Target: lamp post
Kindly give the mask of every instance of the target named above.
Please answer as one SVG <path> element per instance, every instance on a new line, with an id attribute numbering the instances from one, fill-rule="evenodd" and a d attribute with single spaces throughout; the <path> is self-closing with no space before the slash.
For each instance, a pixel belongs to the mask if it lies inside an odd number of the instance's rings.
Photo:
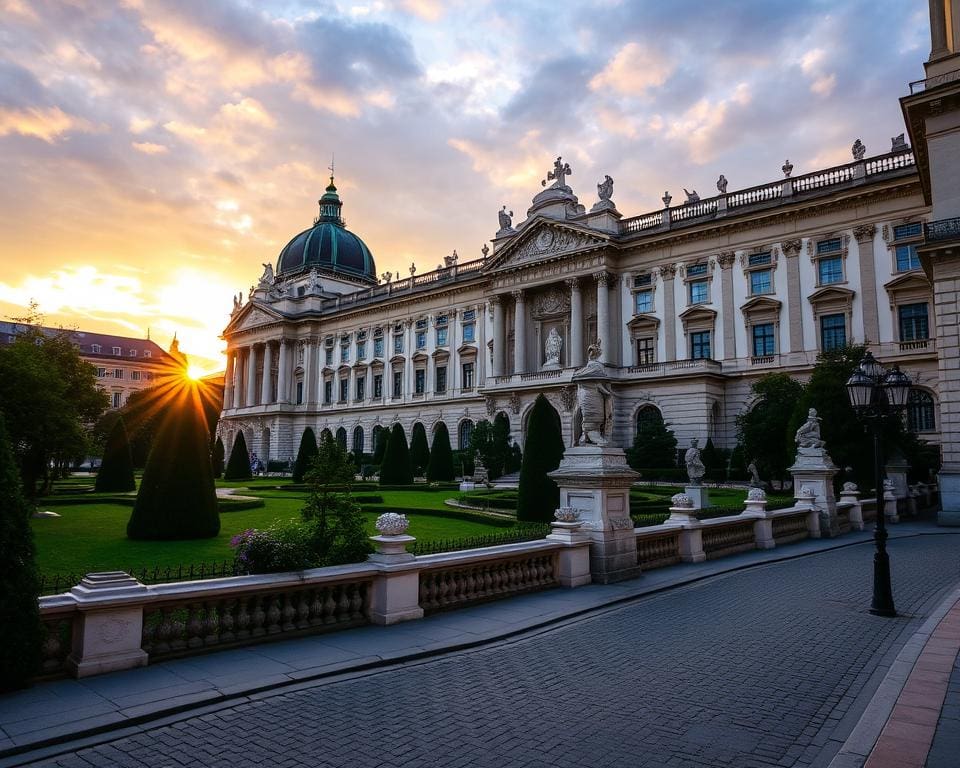
<path id="1" fill-rule="evenodd" d="M 900 371 L 897 365 L 887 371 L 867 350 L 857 369 L 846 383 L 848 397 L 858 416 L 867 423 L 872 433 L 874 452 L 874 468 L 876 491 L 876 525 L 874 535 L 875 544 L 873 597 L 870 612 L 876 615 L 896 616 L 891 586 L 889 560 L 886 548 L 887 533 L 883 504 L 883 481 L 882 428 L 886 419 L 901 412 L 906 408 L 911 384 L 909 377 Z"/>

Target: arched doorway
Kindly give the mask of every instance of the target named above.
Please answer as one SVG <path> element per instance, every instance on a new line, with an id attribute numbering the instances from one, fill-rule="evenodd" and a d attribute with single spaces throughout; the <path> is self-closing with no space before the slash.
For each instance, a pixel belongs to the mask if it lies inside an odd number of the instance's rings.
<path id="1" fill-rule="evenodd" d="M 364 429 L 359 425 L 354 428 L 353 437 L 352 449 L 355 455 L 360 456 L 364 453 Z"/>

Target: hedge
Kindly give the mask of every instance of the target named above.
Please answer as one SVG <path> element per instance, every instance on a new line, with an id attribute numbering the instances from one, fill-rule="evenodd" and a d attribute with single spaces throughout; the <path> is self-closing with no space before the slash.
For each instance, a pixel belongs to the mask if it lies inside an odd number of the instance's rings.
<path id="1" fill-rule="evenodd" d="M 361 510 L 378 515 L 390 512 L 407 515 L 421 515 L 485 523 L 497 527 L 512 527 L 517 524 L 513 519 L 505 518 L 467 510 L 452 508 L 442 510 L 436 509 L 400 507 L 385 505 L 368 505 L 361 504 Z M 412 536 L 416 533 L 414 529 Z"/>

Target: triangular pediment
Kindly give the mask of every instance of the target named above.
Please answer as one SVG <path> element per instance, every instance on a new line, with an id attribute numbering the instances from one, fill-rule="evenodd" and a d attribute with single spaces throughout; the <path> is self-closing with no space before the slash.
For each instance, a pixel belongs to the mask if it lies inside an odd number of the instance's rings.
<path id="1" fill-rule="evenodd" d="M 565 222 L 561 223 L 551 219 L 541 218 L 528 223 L 521 232 L 499 250 L 489 261 L 485 269 L 486 272 L 508 270 L 602 247 L 609 243 L 609 234 Z"/>
<path id="2" fill-rule="evenodd" d="M 281 315 L 268 309 L 253 303 L 249 303 L 235 314 L 226 328 L 225 333 L 234 333 L 262 326 L 273 324 L 284 319 Z"/>
<path id="3" fill-rule="evenodd" d="M 831 286 L 820 288 L 808 297 L 808 301 L 812 304 L 824 303 L 830 301 L 841 301 L 852 302 L 855 293 L 853 290 L 841 287 Z"/>
<path id="4" fill-rule="evenodd" d="M 746 312 L 771 311 L 776 312 L 780 310 L 782 303 L 778 300 L 768 296 L 758 296 L 750 299 L 741 306 L 741 311 Z"/>
<path id="5" fill-rule="evenodd" d="M 931 286 L 924 273 L 920 270 L 916 270 L 899 275 L 882 286 L 889 292 L 910 289 L 930 290 Z"/>

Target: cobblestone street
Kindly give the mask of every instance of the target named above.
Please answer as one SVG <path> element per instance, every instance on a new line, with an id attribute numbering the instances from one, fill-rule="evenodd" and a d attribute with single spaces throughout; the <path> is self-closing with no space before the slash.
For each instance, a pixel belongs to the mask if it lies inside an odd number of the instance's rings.
<path id="1" fill-rule="evenodd" d="M 143 732 L 42 763 L 47 766 L 202 766 L 206 768 L 258 766 L 484 766 L 517 768 L 611 766 L 782 766 L 826 764 L 859 715 L 844 718 L 884 655 L 899 648 L 945 588 L 960 579 L 960 537 L 931 535 L 890 541 L 894 593 L 901 618 L 890 620 L 869 615 L 873 547 L 860 545 L 720 576 L 650 597 L 525 638 L 246 703 Z"/>

